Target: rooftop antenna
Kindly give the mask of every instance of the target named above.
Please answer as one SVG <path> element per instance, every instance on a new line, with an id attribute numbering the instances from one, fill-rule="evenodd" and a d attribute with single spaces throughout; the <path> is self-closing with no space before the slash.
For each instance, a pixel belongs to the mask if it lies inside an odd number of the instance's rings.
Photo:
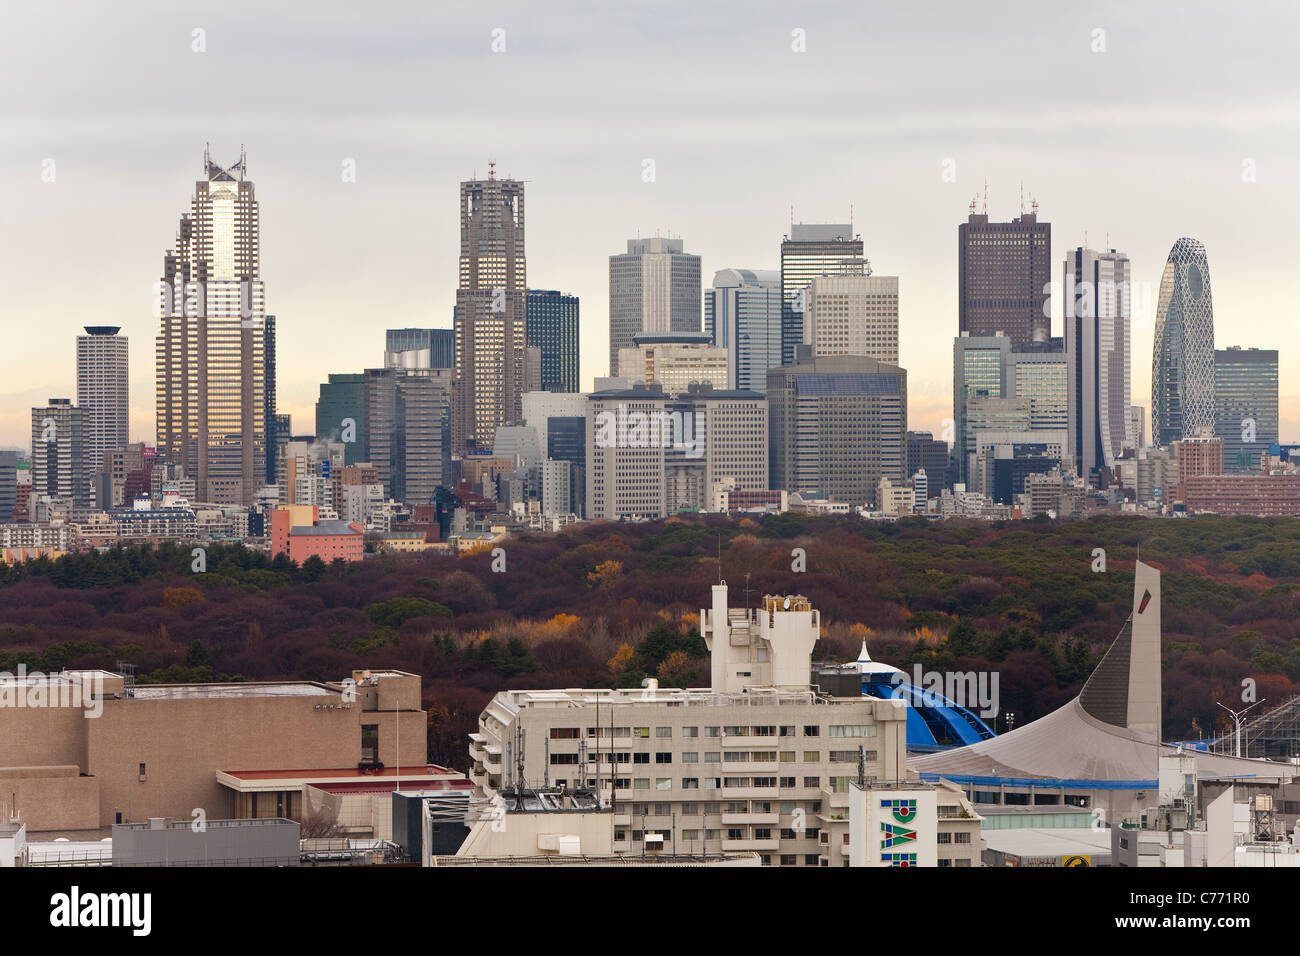
<path id="1" fill-rule="evenodd" d="M 979 195 L 978 193 L 974 196 L 973 196 L 969 203 L 969 212 L 971 215 L 975 215 L 978 202 Z"/>
<path id="2" fill-rule="evenodd" d="M 1031 208 L 1032 212 L 1036 215 L 1038 211 L 1039 206 L 1038 202 L 1031 192 L 1030 196 L 1031 202 Z"/>
<path id="3" fill-rule="evenodd" d="M 1025 211 L 1024 204 L 1024 196 L 1023 181 L 1020 182 L 1019 209 L 1020 214 L 1023 215 Z"/>
<path id="4" fill-rule="evenodd" d="M 494 160 L 489 161 L 489 180 L 495 180 L 495 166 L 496 164 Z"/>
<path id="5" fill-rule="evenodd" d="M 750 606 L 749 598 L 750 586 L 750 573 L 746 572 L 745 578 L 746 582 L 745 591 L 745 607 L 748 612 Z"/>
<path id="6" fill-rule="evenodd" d="M 986 179 L 984 183 L 983 198 L 983 213 L 987 215 L 987 188 L 988 184 Z"/>
<path id="7" fill-rule="evenodd" d="M 717 537 L 717 552 L 718 574 L 718 583 L 722 585 L 723 581 L 721 570 L 721 552 L 720 554 L 721 537 L 720 532 Z"/>

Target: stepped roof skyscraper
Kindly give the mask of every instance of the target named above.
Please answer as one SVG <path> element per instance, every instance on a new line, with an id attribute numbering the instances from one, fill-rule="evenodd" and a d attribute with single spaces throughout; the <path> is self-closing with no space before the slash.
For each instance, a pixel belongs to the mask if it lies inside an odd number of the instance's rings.
<path id="1" fill-rule="evenodd" d="M 190 212 L 181 218 L 174 249 L 165 254 L 160 329 L 156 342 L 156 401 L 158 454 L 195 478 L 198 500 L 221 503 L 252 504 L 266 474 L 265 300 L 259 260 L 259 211 L 242 148 L 239 162 L 224 168 L 204 153 L 204 178 L 196 182 Z"/>
<path id="2" fill-rule="evenodd" d="M 498 426 L 522 419 L 521 394 L 529 388 L 525 353 L 526 287 L 524 182 L 496 178 L 494 167 L 486 180 L 462 181 L 460 188 L 460 260 L 455 315 L 456 382 L 452 418 L 452 439 L 455 452 L 463 452 L 467 447 L 490 448 Z"/>

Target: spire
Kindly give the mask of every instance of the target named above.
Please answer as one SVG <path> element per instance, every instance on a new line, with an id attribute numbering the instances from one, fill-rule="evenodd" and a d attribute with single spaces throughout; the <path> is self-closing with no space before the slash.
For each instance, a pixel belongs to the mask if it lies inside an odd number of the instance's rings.
<path id="1" fill-rule="evenodd" d="M 861 663 L 871 663 L 872 659 L 868 651 L 865 638 L 862 643 L 861 650 L 856 662 Z"/>

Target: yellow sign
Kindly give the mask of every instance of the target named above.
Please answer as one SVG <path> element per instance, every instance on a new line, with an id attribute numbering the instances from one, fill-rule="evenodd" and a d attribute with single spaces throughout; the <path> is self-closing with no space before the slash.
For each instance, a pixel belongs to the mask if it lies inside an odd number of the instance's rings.
<path id="1" fill-rule="evenodd" d="M 1061 858 L 1061 865 L 1064 867 L 1087 867 L 1091 866 L 1091 859 L 1090 855 L 1074 855 L 1072 856 L 1066 856 Z"/>

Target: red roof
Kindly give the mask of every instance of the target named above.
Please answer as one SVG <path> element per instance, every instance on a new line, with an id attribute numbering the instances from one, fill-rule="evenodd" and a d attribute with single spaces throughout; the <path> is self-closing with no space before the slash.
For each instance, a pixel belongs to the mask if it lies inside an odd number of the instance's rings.
<path id="1" fill-rule="evenodd" d="M 316 783 L 308 785 L 327 793 L 338 794 L 354 794 L 363 793 L 386 794 L 398 789 L 420 791 L 430 790 L 445 791 L 474 790 L 474 783 L 467 779 L 455 779 L 434 781 L 410 780 L 387 780 Z"/>
<path id="2" fill-rule="evenodd" d="M 347 768 L 264 770 L 247 770 L 225 771 L 229 775 L 243 780 L 280 779 L 297 777 L 309 779 L 335 778 L 339 780 L 376 781 L 386 779 L 425 777 L 444 777 L 450 775 L 455 779 L 459 777 L 458 773 L 443 766 L 429 764 L 397 767 L 386 767 L 376 770 L 361 770 L 355 767 Z"/>

